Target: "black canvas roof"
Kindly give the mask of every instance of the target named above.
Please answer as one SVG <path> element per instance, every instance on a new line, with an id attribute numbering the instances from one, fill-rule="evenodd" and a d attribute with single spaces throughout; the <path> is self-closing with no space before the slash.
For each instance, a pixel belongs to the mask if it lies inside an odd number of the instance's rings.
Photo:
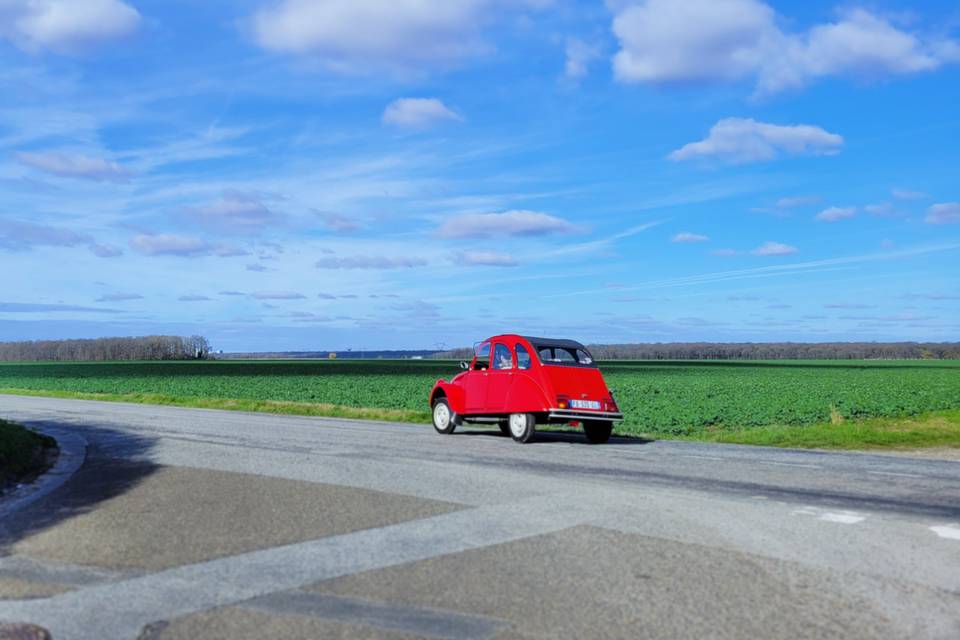
<path id="1" fill-rule="evenodd" d="M 557 347 L 573 349 L 580 349 L 587 351 L 586 347 L 582 344 L 574 340 L 524 336 L 537 350 L 543 347 Z"/>

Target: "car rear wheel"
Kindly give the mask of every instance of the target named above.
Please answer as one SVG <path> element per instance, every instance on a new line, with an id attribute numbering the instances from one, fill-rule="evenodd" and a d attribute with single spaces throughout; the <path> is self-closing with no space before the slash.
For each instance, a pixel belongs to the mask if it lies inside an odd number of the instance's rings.
<path id="1" fill-rule="evenodd" d="M 527 443 L 532 439 L 535 432 L 535 415 L 527 413 L 514 413 L 509 416 L 508 426 L 511 437 L 517 442 L 522 443 Z"/>
<path id="2" fill-rule="evenodd" d="M 456 429 L 456 414 L 452 411 L 446 398 L 437 398 L 433 404 L 433 426 L 438 433 L 445 434 L 450 434 Z"/>
<path id="3" fill-rule="evenodd" d="M 612 423 L 604 421 L 584 421 L 583 428 L 588 441 L 592 444 L 602 444 L 607 442 L 611 436 L 612 428 Z"/>

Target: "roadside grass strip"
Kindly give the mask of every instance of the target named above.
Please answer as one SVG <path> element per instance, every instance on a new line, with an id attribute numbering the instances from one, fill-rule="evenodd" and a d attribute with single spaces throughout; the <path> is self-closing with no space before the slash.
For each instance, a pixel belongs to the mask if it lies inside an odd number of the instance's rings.
<path id="1" fill-rule="evenodd" d="M 682 439 L 706 442 L 797 448 L 840 449 L 915 449 L 937 447 L 960 448 L 960 410 L 947 410 L 926 413 L 919 416 L 898 418 L 870 418 L 862 420 L 804 426 L 786 425 L 773 425 L 748 428 L 733 428 L 705 431 Z"/>
<path id="2" fill-rule="evenodd" d="M 0 494 L 5 486 L 15 482 L 24 477 L 43 470 L 47 465 L 47 451 L 56 446 L 56 441 L 48 436 L 41 435 L 12 422 L 0 419 Z"/>

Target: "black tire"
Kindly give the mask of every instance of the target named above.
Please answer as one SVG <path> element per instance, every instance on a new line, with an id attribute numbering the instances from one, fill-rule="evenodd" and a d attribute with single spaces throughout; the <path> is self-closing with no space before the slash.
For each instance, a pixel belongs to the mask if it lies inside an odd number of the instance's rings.
<path id="1" fill-rule="evenodd" d="M 612 430 L 612 422 L 602 421 L 584 421 L 583 426 L 584 432 L 588 441 L 592 444 L 604 444 L 609 440 Z"/>
<path id="2" fill-rule="evenodd" d="M 508 423 L 508 430 L 514 441 L 523 444 L 530 442 L 533 438 L 535 431 L 536 420 L 534 415 L 529 413 L 519 413 L 515 414 L 511 414 Z"/>
<path id="3" fill-rule="evenodd" d="M 449 434 L 453 433 L 456 427 L 457 417 L 456 413 L 451 409 L 447 400 L 444 396 L 434 400 L 432 407 L 433 425 L 437 432 L 443 434 Z"/>

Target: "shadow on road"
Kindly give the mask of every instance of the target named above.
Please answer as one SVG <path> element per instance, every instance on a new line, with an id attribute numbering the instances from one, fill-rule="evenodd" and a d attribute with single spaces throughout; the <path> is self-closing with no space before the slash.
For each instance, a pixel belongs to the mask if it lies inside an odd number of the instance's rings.
<path id="1" fill-rule="evenodd" d="M 582 432 L 569 430 L 543 431 L 538 430 L 535 434 L 532 443 L 550 443 L 589 444 Z M 509 439 L 510 435 L 505 435 L 497 429 L 477 429 L 473 428 L 467 429 L 460 427 L 455 431 L 454 436 L 482 436 Z M 611 436 L 608 445 L 642 445 L 654 442 L 654 440 L 635 436 Z M 604 446 L 602 445 L 589 445 L 593 446 Z"/>
<path id="2" fill-rule="evenodd" d="M 153 446 L 154 439 L 114 430 L 107 427 L 86 424 L 82 427 L 54 421 L 24 421 L 25 426 L 53 433 L 67 431 L 83 436 L 88 442 L 86 460 L 79 470 L 61 486 L 39 500 L 7 516 L 0 524 L 0 556 L 9 554 L 11 546 L 20 540 L 54 526 L 61 522 L 92 510 L 100 503 L 125 493 L 159 468 L 144 457 Z"/>

